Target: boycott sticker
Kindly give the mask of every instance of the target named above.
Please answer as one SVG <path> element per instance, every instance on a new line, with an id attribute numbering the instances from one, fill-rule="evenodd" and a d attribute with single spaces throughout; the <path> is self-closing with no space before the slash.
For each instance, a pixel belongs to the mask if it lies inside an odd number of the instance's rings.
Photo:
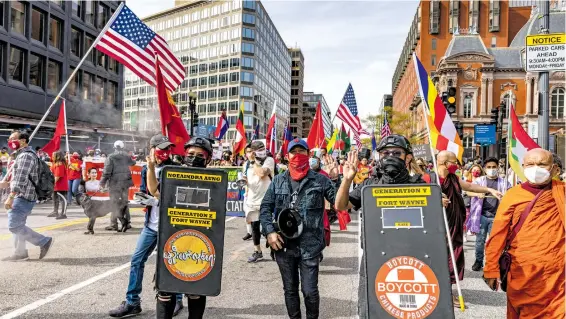
<path id="1" fill-rule="evenodd" d="M 381 266 L 377 274 L 375 281 L 376 296 L 383 309 L 396 318 L 400 318 L 404 319 L 411 318 L 426 318 L 433 312 L 437 305 L 439 300 L 439 285 L 436 276 L 430 267 L 418 259 L 408 256 L 399 256 L 391 259 Z"/>
<path id="2" fill-rule="evenodd" d="M 185 281 L 197 281 L 207 276 L 211 271 L 215 262 L 215 250 L 212 241 L 205 235 L 198 231 L 190 229 L 186 229 L 174 233 L 167 241 L 164 248 L 163 258 L 166 267 L 172 275 L 178 279 Z"/>

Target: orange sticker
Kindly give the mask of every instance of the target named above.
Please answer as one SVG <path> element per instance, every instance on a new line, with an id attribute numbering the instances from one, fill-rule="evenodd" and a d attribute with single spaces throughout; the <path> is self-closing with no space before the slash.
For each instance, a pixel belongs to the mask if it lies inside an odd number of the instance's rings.
<path id="1" fill-rule="evenodd" d="M 164 262 L 167 268 L 172 275 L 178 279 L 191 282 L 200 280 L 207 276 L 211 271 L 215 263 L 215 250 L 212 241 L 205 235 L 198 231 L 190 229 L 186 229 L 177 232 L 170 237 L 165 244 L 163 256 Z"/>
<path id="2" fill-rule="evenodd" d="M 375 281 L 376 296 L 382 308 L 394 317 L 399 319 L 416 318 L 422 319 L 428 317 L 434 310 L 438 303 L 440 294 L 438 281 L 435 274 L 429 266 L 418 259 L 408 256 L 399 256 L 391 259 L 382 265 L 377 274 Z"/>

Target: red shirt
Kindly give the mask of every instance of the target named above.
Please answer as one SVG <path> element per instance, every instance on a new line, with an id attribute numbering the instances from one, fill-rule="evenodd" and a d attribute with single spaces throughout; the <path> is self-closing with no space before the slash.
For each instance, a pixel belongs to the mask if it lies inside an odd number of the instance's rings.
<path id="1" fill-rule="evenodd" d="M 70 166 L 68 170 L 68 179 L 71 180 L 81 179 L 82 178 L 81 171 L 82 161 L 81 161 L 77 159 L 71 158 L 71 162 Z"/>
<path id="2" fill-rule="evenodd" d="M 67 170 L 65 165 L 60 163 L 58 164 L 53 164 L 51 168 L 53 174 L 55 178 L 59 177 L 59 178 L 55 183 L 54 187 L 54 191 L 68 191 L 68 187 Z"/>

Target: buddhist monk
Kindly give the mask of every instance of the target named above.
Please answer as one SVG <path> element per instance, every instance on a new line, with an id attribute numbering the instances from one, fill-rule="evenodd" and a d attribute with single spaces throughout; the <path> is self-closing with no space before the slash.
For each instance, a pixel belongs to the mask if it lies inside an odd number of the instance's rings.
<path id="1" fill-rule="evenodd" d="M 463 280 L 465 264 L 463 247 L 464 229 L 464 225 L 466 217 L 466 211 L 464 202 L 462 196 L 462 190 L 477 193 L 490 193 L 494 196 L 500 199 L 503 195 L 497 190 L 466 182 L 461 179 L 455 173 L 459 168 L 459 162 L 456 155 L 449 151 L 440 151 L 437 156 L 438 175 L 439 177 L 442 191 L 449 201 L 446 207 L 446 211 L 457 270 L 459 280 Z M 449 267 L 452 285 L 456 283 L 455 274 L 450 254 L 449 256 Z M 455 308 L 459 306 L 457 297 L 453 296 Z"/>
<path id="2" fill-rule="evenodd" d="M 507 318 L 513 319 L 520 318 L 538 319 L 549 318 L 565 318 L 565 215 L 565 183 L 553 179 L 559 172 L 558 166 L 554 163 L 552 153 L 542 149 L 532 149 L 525 154 L 523 168 L 527 181 L 510 189 L 505 195 L 498 208 L 492 228 L 491 237 L 486 246 L 486 264 L 484 268 L 484 279 L 493 290 L 497 290 L 500 271 L 498 261 L 506 245 L 507 239 L 511 234 L 520 217 L 533 201 L 533 205 L 522 226 L 511 243 L 508 252 L 511 257 L 511 265 L 507 277 Z M 538 198 L 534 200 L 538 193 L 542 192 Z"/>

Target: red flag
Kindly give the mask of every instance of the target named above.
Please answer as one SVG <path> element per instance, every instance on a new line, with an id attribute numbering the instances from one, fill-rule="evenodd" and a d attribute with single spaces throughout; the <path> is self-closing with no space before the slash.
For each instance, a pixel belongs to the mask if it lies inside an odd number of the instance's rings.
<path id="1" fill-rule="evenodd" d="M 267 151 L 269 151 L 274 155 L 275 155 L 277 147 L 277 143 L 276 128 L 277 124 L 276 115 L 276 105 L 274 102 L 272 113 L 266 134 L 266 147 Z"/>
<path id="2" fill-rule="evenodd" d="M 45 152 L 51 156 L 53 152 L 58 151 L 60 148 L 61 135 L 66 135 L 65 124 L 65 118 L 66 114 L 65 109 L 65 100 L 62 100 L 62 105 L 61 103 L 60 110 L 57 125 L 55 131 L 54 136 L 41 150 Z"/>
<path id="3" fill-rule="evenodd" d="M 325 140 L 325 136 L 322 116 L 321 111 L 321 105 L 319 101 L 313 123 L 307 139 L 307 143 L 310 149 L 321 148 Z"/>
<path id="4" fill-rule="evenodd" d="M 157 92 L 161 121 L 162 134 L 168 136 L 170 141 L 175 144 L 172 149 L 172 153 L 178 155 L 184 155 L 184 145 L 189 139 L 189 135 L 183 122 L 180 114 L 169 92 L 163 79 L 159 61 L 156 62 L 157 85 Z"/>

